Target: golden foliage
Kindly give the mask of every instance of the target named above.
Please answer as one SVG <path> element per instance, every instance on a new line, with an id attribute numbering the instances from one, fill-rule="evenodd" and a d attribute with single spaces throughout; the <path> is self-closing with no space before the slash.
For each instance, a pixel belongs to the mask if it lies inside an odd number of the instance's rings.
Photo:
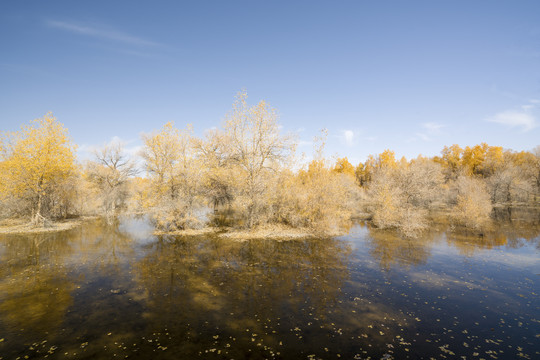
<path id="1" fill-rule="evenodd" d="M 435 194 L 440 193 L 442 182 L 442 175 L 440 166 L 429 159 L 419 158 L 409 163 L 402 161 L 395 167 L 386 167 L 378 169 L 373 176 L 373 180 L 368 187 L 371 200 L 371 212 L 373 216 L 373 223 L 380 228 L 395 228 L 408 237 L 415 237 L 427 227 L 427 211 L 436 198 Z"/>
<path id="2" fill-rule="evenodd" d="M 532 151 L 514 152 L 484 143 L 463 148 L 456 144 L 443 148 L 440 156 L 431 159 L 420 156 L 410 161 L 403 157 L 397 162 L 394 151 L 387 149 L 377 155 L 369 155 L 365 162 L 354 167 L 346 157 L 337 158 L 333 165 L 323 156 L 327 130 L 315 139 L 314 160 L 301 166 L 295 163 L 296 142 L 294 137 L 281 132 L 277 111 L 264 101 L 249 106 L 246 92 L 242 91 L 237 96 L 221 128 L 208 131 L 203 139 L 195 138 L 191 124 L 179 131 L 170 121 L 159 130 L 142 136 L 143 146 L 141 154 L 148 177 L 135 178 L 135 164 L 124 155 L 120 144 L 107 146 L 96 153 L 96 160 L 87 163 L 82 172 L 75 164 L 75 147 L 68 138 L 66 129 L 49 114 L 16 132 L 2 134 L 0 141 L 0 216 L 31 216 L 33 222 L 45 222 L 46 218 L 67 216 L 77 210 L 86 213 L 101 211 L 108 215 L 128 207 L 137 211 L 150 213 L 160 231 L 171 231 L 202 227 L 219 217 L 229 218 L 224 223 L 247 228 L 277 224 L 314 229 L 320 232 L 333 232 L 344 225 L 360 207 L 371 214 L 375 225 L 380 228 L 396 228 L 407 236 L 417 236 L 427 225 L 427 212 L 435 207 L 451 207 L 454 223 L 477 229 L 488 220 L 492 204 L 537 203 L 540 196 L 540 147 Z M 370 198 L 360 200 L 366 192 Z"/>
<path id="3" fill-rule="evenodd" d="M 352 164 L 348 161 L 347 157 L 343 157 L 345 158 L 338 158 L 335 165 L 334 166 L 333 171 L 341 174 L 345 174 L 354 177 L 356 176 L 356 170 Z"/>
<path id="4" fill-rule="evenodd" d="M 227 160 L 236 173 L 236 186 L 235 204 L 237 209 L 243 212 L 245 219 L 245 226 L 250 228 L 260 223 L 259 216 L 265 212 L 263 199 L 268 197 L 270 180 L 286 163 L 289 157 L 294 153 L 295 145 L 291 136 L 281 134 L 276 110 L 267 105 L 265 101 L 260 101 L 256 106 L 248 106 L 247 101 L 247 95 L 245 91 L 238 94 L 232 110 L 227 116 L 224 125 L 223 134 L 224 148 L 228 156 Z"/>
<path id="5" fill-rule="evenodd" d="M 161 230 L 172 231 L 189 228 L 200 228 L 203 224 L 204 216 L 198 213 L 203 204 L 200 195 L 200 190 L 204 169 L 196 155 L 191 124 L 181 131 L 175 128 L 173 123 L 169 122 L 159 132 L 148 135 L 143 135 L 144 146 L 141 154 L 145 162 L 146 169 L 150 175 L 151 185 L 148 198 L 143 203 L 152 214 L 157 226 Z"/>
<path id="6" fill-rule="evenodd" d="M 26 203 L 23 207 L 22 212 L 30 211 L 34 222 L 42 221 L 44 216 L 55 215 L 54 211 L 61 201 L 58 197 L 66 199 L 59 192 L 74 175 L 76 171 L 74 151 L 75 147 L 67 135 L 67 130 L 49 113 L 42 118 L 34 120 L 30 125 L 23 126 L 21 130 L 10 134 L 2 143 L 2 148 L 0 190 L 0 196 L 5 197 L 12 196 Z"/>
<path id="7" fill-rule="evenodd" d="M 503 147 L 493 146 L 484 143 L 470 147 L 468 146 L 463 149 L 455 144 L 449 147 L 445 146 L 441 152 L 442 157 L 435 157 L 434 160 L 440 163 L 444 168 L 447 179 L 455 179 L 461 174 L 465 174 L 470 176 L 475 175 L 486 177 L 492 174 L 503 166 L 504 159 Z"/>
<path id="8" fill-rule="evenodd" d="M 456 191 L 456 203 L 452 210 L 452 217 L 455 223 L 473 229 L 478 230 L 485 226 L 489 219 L 492 208 L 490 198 L 484 183 L 478 179 L 468 177 L 464 176 L 460 176 L 457 180 L 455 185 Z"/>
<path id="9" fill-rule="evenodd" d="M 323 155 L 326 133 L 323 129 L 323 135 L 315 140 L 315 159 L 308 164 L 307 168 L 303 168 L 296 174 L 289 171 L 282 172 L 276 191 L 274 211 L 276 215 L 276 221 L 284 223 L 293 227 L 301 227 L 311 229 L 320 233 L 335 234 L 347 227 L 358 201 L 359 189 L 355 183 L 353 173 L 342 173 L 329 166 Z M 351 164 L 348 169 L 353 169 Z"/>

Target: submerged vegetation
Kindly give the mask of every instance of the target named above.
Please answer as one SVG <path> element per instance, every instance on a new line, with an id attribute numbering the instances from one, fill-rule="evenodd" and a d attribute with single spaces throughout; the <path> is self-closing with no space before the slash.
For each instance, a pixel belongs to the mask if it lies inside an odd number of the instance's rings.
<path id="1" fill-rule="evenodd" d="M 159 232 L 170 232 L 225 227 L 248 230 L 293 228 L 316 234 L 337 234 L 346 229 L 354 218 L 370 219 L 374 227 L 395 229 L 407 237 L 416 237 L 428 228 L 434 213 L 443 214 L 454 226 L 480 232 L 489 224 L 493 207 L 514 205 L 537 206 L 540 199 L 540 146 L 532 151 L 516 152 L 485 144 L 462 148 L 457 145 L 443 148 L 439 157 L 396 160 L 394 152 L 387 150 L 355 166 L 345 158 L 330 160 L 324 156 L 325 131 L 316 139 L 313 160 L 306 164 L 299 163 L 296 153 L 296 139 L 294 135 L 281 133 L 276 110 L 263 101 L 252 106 L 247 103 L 247 93 L 240 92 L 221 128 L 208 131 L 203 139 L 194 136 L 191 126 L 179 130 L 171 122 L 152 133 L 143 135 L 143 148 L 138 156 L 143 162 L 143 169 L 138 169 L 135 158 L 128 157 L 119 143 L 107 145 L 95 151 L 94 159 L 83 164 L 76 163 L 75 146 L 68 137 L 66 129 L 50 113 L 15 132 L 3 134 L 0 143 L 0 219 L 26 219 L 34 226 L 47 227 L 52 221 L 83 215 L 101 215 L 111 219 L 123 211 L 149 214 Z"/>

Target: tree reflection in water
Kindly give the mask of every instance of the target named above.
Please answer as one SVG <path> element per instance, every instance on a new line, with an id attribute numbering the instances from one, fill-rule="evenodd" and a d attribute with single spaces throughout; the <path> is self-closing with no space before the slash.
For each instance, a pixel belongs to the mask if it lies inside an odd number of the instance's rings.
<path id="1" fill-rule="evenodd" d="M 64 259 L 72 254 L 73 250 L 68 239 L 58 234 L 36 234 L 27 236 L 9 236 L 3 242 L 3 251 L 0 256 L 0 319 L 11 331 L 23 334 L 43 335 L 48 331 L 58 329 L 63 321 L 66 312 L 73 302 L 71 295 L 73 284 L 68 278 Z"/>
<path id="2" fill-rule="evenodd" d="M 368 224 L 362 224 L 368 231 L 367 241 L 371 244 L 370 254 L 377 260 L 382 269 L 389 270 L 392 266 L 405 267 L 416 266 L 426 264 L 431 255 L 431 248 L 442 241 L 446 241 L 448 245 L 456 248 L 462 255 L 470 257 L 480 250 L 492 249 L 503 246 L 511 248 L 519 248 L 529 243 L 540 249 L 540 243 L 537 239 L 540 235 L 540 209 L 518 209 L 506 208 L 495 210 L 495 221 L 480 232 L 473 232 L 462 229 L 453 229 L 450 223 L 442 219 L 438 219 L 438 224 L 418 238 L 413 239 L 405 237 L 397 232 L 390 230 L 380 230 Z"/>
<path id="3" fill-rule="evenodd" d="M 330 239 L 279 242 L 266 240 L 238 241 L 216 238 L 183 238 L 161 237 L 145 250 L 146 255 L 137 263 L 138 281 L 148 292 L 147 311 L 145 315 L 156 329 L 164 328 L 180 330 L 185 340 L 185 346 L 195 343 L 201 348 L 210 349 L 220 343 L 238 343 L 228 356 L 233 356 L 235 351 L 262 351 L 270 349 L 279 349 L 280 339 L 273 334 L 288 334 L 303 320 L 310 317 L 322 322 L 326 316 L 336 305 L 344 282 L 348 276 L 347 264 L 350 248 L 342 242 Z"/>
<path id="4" fill-rule="evenodd" d="M 388 355 L 405 357 L 416 349 L 429 356 L 447 355 L 448 346 L 467 357 L 480 349 L 493 352 L 493 343 L 505 338 L 507 349 L 527 339 L 522 347 L 531 353 L 530 336 L 536 334 L 538 312 L 531 304 L 537 300 L 537 280 L 529 274 L 539 262 L 534 255 L 526 252 L 539 247 L 540 224 L 517 211 L 500 214 L 513 221 L 501 220 L 480 234 L 448 231 L 448 224 L 441 223 L 419 239 L 405 239 L 390 231 L 383 231 L 366 226 L 356 227 L 351 236 L 338 238 L 282 241 L 268 240 L 235 241 L 214 236 L 192 237 L 154 237 L 144 220 L 125 219 L 111 224 L 97 220 L 72 231 L 54 234 L 0 237 L 0 358 L 34 357 L 103 358 L 123 357 L 148 358 L 222 358 L 296 358 L 311 355 L 330 358 L 354 356 L 380 358 Z M 483 341 L 474 348 L 463 348 L 463 343 L 473 343 L 477 338 Z"/>
<path id="5" fill-rule="evenodd" d="M 430 251 L 436 234 L 430 232 L 421 237 L 414 239 L 407 238 L 399 235 L 397 232 L 377 229 L 367 225 L 369 232 L 369 236 L 368 240 L 371 245 L 371 249 L 370 253 L 374 259 L 378 260 L 382 269 L 388 270 L 394 265 L 405 267 L 415 266 L 425 264 L 430 256 Z"/>

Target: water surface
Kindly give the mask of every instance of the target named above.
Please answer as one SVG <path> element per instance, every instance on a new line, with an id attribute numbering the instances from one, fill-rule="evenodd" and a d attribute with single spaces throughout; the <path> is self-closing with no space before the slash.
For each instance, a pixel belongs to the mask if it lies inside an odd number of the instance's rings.
<path id="1" fill-rule="evenodd" d="M 212 237 L 157 237 L 151 235 L 152 227 L 143 219 L 125 219 L 112 225 L 97 221 L 68 232 L 53 234 L 0 237 L 0 359 L 32 358 L 73 359 L 147 358 L 160 359 L 197 358 L 257 359 L 262 358 L 309 359 L 452 358 L 491 359 L 540 358 L 540 225 L 513 213 L 497 227 L 481 236 L 436 230 L 417 240 L 403 239 L 393 233 L 374 230 L 362 225 L 353 226 L 349 235 L 332 239 L 282 241 L 268 240 L 234 241 Z"/>

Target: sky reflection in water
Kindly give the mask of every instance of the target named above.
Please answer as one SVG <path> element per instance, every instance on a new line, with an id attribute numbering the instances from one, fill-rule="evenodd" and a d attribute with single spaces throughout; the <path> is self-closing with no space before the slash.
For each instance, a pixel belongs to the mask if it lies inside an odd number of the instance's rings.
<path id="1" fill-rule="evenodd" d="M 196 238 L 154 237 L 145 220 L 128 219 L 111 226 L 98 221 L 68 232 L 57 234 L 0 237 L 0 358 L 113 358 L 232 358 L 370 358 L 467 357 L 511 359 L 522 357 L 532 359 L 540 357 L 540 232 L 538 224 L 505 224 L 485 233 L 483 238 L 434 230 L 421 239 L 407 241 L 394 234 L 358 225 L 346 236 L 335 239 L 296 241 L 234 241 L 205 236 Z"/>

